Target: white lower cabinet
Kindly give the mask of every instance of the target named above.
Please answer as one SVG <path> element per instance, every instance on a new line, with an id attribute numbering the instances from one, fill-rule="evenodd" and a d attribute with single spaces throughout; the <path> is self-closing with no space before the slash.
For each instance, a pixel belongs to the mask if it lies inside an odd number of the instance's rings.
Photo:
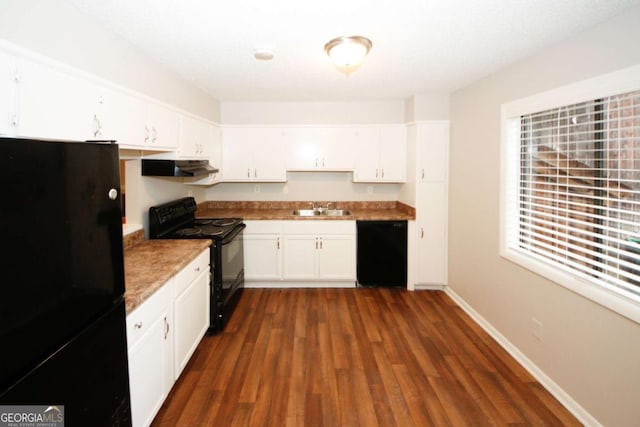
<path id="1" fill-rule="evenodd" d="M 245 260 L 244 264 L 246 280 L 271 280 L 276 281 L 282 279 L 282 254 L 283 250 L 282 231 L 282 221 L 245 221 L 246 227 L 243 235 L 244 247 L 243 246 Z"/>
<path id="2" fill-rule="evenodd" d="M 134 427 L 149 426 L 208 328 L 209 318 L 209 249 L 207 249 L 127 316 L 127 336 L 132 419 Z"/>
<path id="3" fill-rule="evenodd" d="M 446 253 L 447 241 L 446 229 L 447 223 L 446 213 L 447 209 L 447 199 L 446 184 L 441 182 L 423 182 L 417 184 L 416 189 L 421 199 L 426 201 L 417 213 L 418 237 L 418 257 L 416 282 L 420 284 L 433 285 L 441 285 L 446 283 L 447 265 Z"/>
<path id="4" fill-rule="evenodd" d="M 244 221 L 247 225 L 244 235 L 245 277 L 248 282 L 279 283 L 283 286 L 293 283 L 298 285 L 321 286 L 323 282 L 343 284 L 355 283 L 356 273 L 356 232 L 355 221 L 304 220 L 298 221 Z"/>
<path id="5" fill-rule="evenodd" d="M 177 379 L 190 359 L 201 339 L 205 334 L 209 325 L 210 302 L 209 293 L 209 255 L 207 250 L 177 275 L 175 290 L 174 315 L 174 362 L 175 378 Z"/>
<path id="6" fill-rule="evenodd" d="M 173 307 L 172 300 L 174 283 L 172 279 L 127 317 L 127 332 L 131 407 L 133 426 L 149 426 L 167 396 L 174 382 L 173 353 Z"/>

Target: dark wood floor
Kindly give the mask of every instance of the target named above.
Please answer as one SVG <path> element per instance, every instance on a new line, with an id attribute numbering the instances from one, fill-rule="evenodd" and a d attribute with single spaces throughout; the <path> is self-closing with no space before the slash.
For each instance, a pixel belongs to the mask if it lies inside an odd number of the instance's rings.
<path id="1" fill-rule="evenodd" d="M 357 288 L 353 289 L 246 289 L 232 318 L 222 335 L 204 338 L 154 421 L 155 426 L 399 426 L 580 425 L 577 420 L 475 323 L 444 292 Z"/>

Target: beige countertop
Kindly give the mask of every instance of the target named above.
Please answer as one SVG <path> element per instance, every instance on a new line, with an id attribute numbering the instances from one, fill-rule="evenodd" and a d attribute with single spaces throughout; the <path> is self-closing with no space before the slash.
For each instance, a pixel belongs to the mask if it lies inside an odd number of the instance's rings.
<path id="1" fill-rule="evenodd" d="M 352 215 L 336 217 L 332 216 L 314 216 L 306 217 L 293 215 L 292 210 L 297 209 L 310 209 L 310 202 L 223 202 L 207 201 L 198 205 L 196 216 L 203 218 L 213 218 L 236 217 L 246 220 L 415 220 L 415 209 L 409 206 L 396 201 L 368 202 L 332 202 L 332 208 L 350 210 Z M 328 205 L 326 201 L 318 201 L 318 206 L 324 207 Z"/>
<path id="2" fill-rule="evenodd" d="M 143 240 L 131 247 L 125 248 L 124 256 L 125 272 L 125 296 L 126 314 L 130 313 L 170 279 L 186 266 L 199 254 L 211 245 L 212 241 L 205 239 L 159 239 L 157 240 Z"/>
<path id="3" fill-rule="evenodd" d="M 126 237 L 124 257 L 125 267 L 125 293 L 126 313 L 130 313 L 183 268 L 212 243 L 210 240 L 190 239 L 168 239 L 144 240 L 144 233 L 140 231 Z M 336 202 L 333 208 L 350 210 L 352 215 L 339 217 L 319 216 L 305 217 L 295 216 L 291 213 L 295 209 L 307 209 L 311 206 L 309 201 L 291 202 L 245 202 L 207 201 L 198 205 L 197 217 L 223 218 L 234 217 L 251 220 L 415 220 L 415 209 L 407 205 L 394 201 L 360 202 Z M 318 201 L 318 206 L 326 207 L 327 201 Z"/>

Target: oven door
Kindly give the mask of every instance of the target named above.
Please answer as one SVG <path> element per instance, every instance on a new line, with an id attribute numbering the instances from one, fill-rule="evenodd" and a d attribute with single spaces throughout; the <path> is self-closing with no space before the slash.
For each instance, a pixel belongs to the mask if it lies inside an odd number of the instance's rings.
<path id="1" fill-rule="evenodd" d="M 238 289 L 244 287 L 244 264 L 243 241 L 243 230 L 246 226 L 244 223 L 235 228 L 232 233 L 220 242 L 220 256 L 219 261 L 220 263 L 218 271 L 222 282 L 222 304 L 226 307 L 231 301 Z"/>

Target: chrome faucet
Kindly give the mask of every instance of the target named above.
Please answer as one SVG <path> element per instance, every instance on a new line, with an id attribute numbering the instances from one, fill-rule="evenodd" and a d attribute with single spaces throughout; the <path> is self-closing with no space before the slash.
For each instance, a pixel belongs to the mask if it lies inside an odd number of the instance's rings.
<path id="1" fill-rule="evenodd" d="M 331 205 L 333 205 L 334 210 L 335 208 L 335 203 L 332 202 L 328 202 L 326 205 L 326 210 L 330 210 L 331 209 Z"/>
<path id="2" fill-rule="evenodd" d="M 313 211 L 314 209 L 314 212 L 317 208 L 317 202 L 313 201 L 314 202 L 310 202 L 310 204 Z"/>

